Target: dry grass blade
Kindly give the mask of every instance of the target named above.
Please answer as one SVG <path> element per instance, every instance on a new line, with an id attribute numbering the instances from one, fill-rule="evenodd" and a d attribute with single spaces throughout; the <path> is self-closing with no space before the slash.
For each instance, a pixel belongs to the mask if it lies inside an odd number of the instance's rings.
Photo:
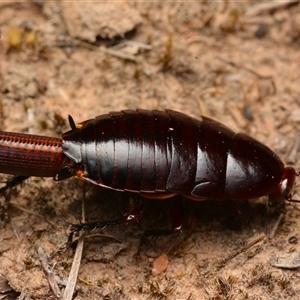
<path id="1" fill-rule="evenodd" d="M 287 159 L 287 163 L 294 164 L 295 164 L 297 155 L 300 147 L 300 135 L 298 135 L 291 150 L 289 155 Z"/>
<path id="2" fill-rule="evenodd" d="M 237 62 L 227 60 L 217 56 L 216 58 L 229 65 L 238 69 L 243 69 L 257 77 L 257 78 L 262 79 L 273 80 L 273 77 L 271 75 L 267 75 L 267 76 L 259 74 L 259 73 L 252 69 L 243 65 L 236 63 Z"/>
<path id="3" fill-rule="evenodd" d="M 47 278 L 49 285 L 50 288 L 54 295 L 58 298 L 60 298 L 61 294 L 61 292 L 57 283 L 54 276 L 53 272 L 53 268 L 50 267 L 47 262 L 47 257 L 44 252 L 41 246 L 39 241 L 38 240 L 35 244 L 35 247 L 37 251 L 39 258 L 43 268 L 43 270 Z"/>
<path id="4" fill-rule="evenodd" d="M 31 297 L 31 293 L 26 290 L 28 289 L 24 288 L 21 293 L 18 299 L 19 300 L 29 300 L 33 299 Z M 4 297 L 3 299 L 5 299 Z"/>
<path id="5" fill-rule="evenodd" d="M 65 291 L 64 291 L 62 299 L 65 300 L 69 300 L 73 299 L 73 296 L 77 280 L 79 269 L 81 262 L 81 260 L 83 249 L 85 232 L 81 232 L 78 242 L 72 265 L 67 284 Z"/>
<path id="6" fill-rule="evenodd" d="M 274 237 L 279 225 L 281 221 L 284 216 L 284 215 L 285 214 L 281 213 L 278 218 L 273 227 L 269 235 L 269 238 L 272 239 Z"/>
<path id="7" fill-rule="evenodd" d="M 228 256 L 224 258 L 221 262 L 219 262 L 214 271 L 215 272 L 217 272 L 227 264 L 227 263 L 238 255 L 244 252 L 258 243 L 264 240 L 266 236 L 263 234 L 257 237 L 249 242 L 243 247 L 232 253 Z"/>
<path id="8" fill-rule="evenodd" d="M 283 8 L 292 4 L 296 4 L 295 5 L 299 3 L 299 1 L 291 0 L 287 0 L 289 1 L 275 1 L 260 3 L 249 8 L 248 9 L 246 12 L 246 16 L 255 16 L 260 14 L 266 12 L 277 9 Z"/>
<path id="9" fill-rule="evenodd" d="M 82 232 L 79 236 L 75 253 L 71 269 L 66 287 L 65 291 L 64 291 L 62 299 L 65 300 L 72 300 L 73 298 L 74 293 L 78 276 L 82 255 L 84 243 L 84 238 L 86 234 L 86 232 Z M 85 220 L 85 185 L 83 185 L 83 190 L 82 211 L 82 221 L 84 224 Z"/>

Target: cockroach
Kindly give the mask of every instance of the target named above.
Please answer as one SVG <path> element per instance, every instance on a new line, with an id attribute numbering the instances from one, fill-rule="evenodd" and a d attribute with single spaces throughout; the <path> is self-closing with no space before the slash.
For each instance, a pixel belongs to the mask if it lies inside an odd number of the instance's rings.
<path id="1" fill-rule="evenodd" d="M 71 130 L 63 134 L 60 138 L 5 132 L 0 132 L 0 172 L 17 175 L 24 179 L 29 176 L 52 177 L 57 181 L 74 176 L 93 184 L 114 190 L 139 194 L 147 198 L 162 199 L 180 195 L 193 200 L 221 200 L 233 207 L 232 201 L 252 199 L 267 195 L 271 204 L 280 205 L 286 200 L 293 201 L 291 194 L 298 173 L 291 167 L 286 167 L 277 155 L 265 145 L 244 133 L 236 133 L 221 123 L 204 116 L 198 120 L 182 113 L 171 110 L 160 111 L 139 110 L 126 110 L 104 114 L 76 125 L 73 119 L 69 116 Z M 176 220 L 172 223 L 172 231 L 181 229 L 180 205 L 176 204 L 175 211 Z M 128 222 L 135 220 L 140 211 L 136 208 L 122 220 Z M 101 225 L 111 224 L 115 221 L 107 221 Z M 73 226 L 73 231 L 79 229 Z"/>

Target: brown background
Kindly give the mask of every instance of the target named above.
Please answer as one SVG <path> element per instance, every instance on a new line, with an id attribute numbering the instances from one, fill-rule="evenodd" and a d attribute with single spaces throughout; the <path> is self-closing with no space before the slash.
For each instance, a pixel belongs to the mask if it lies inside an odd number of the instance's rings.
<path id="1" fill-rule="evenodd" d="M 299 87 L 300 9 L 297 2 L 293 4 L 255 1 L 247 2 L 217 1 L 189 2 L 132 2 L 104 3 L 30 1 L 24 2 L 0 2 L 0 44 L 1 126 L 2 130 L 38 134 L 58 137 L 69 128 L 66 120 L 69 113 L 79 122 L 109 111 L 131 108 L 158 109 L 171 108 L 196 117 L 205 114 L 222 122 L 237 131 L 245 131 L 270 147 L 287 162 L 293 146 L 299 135 L 300 103 Z M 297 254 L 300 245 L 287 242 L 291 236 L 299 237 L 299 204 L 286 204 L 286 213 L 277 227 L 279 214 L 267 208 L 267 198 L 240 204 L 244 214 L 240 230 L 231 231 L 227 223 L 230 212 L 222 203 L 186 203 L 186 220 L 195 224 L 194 233 L 179 247 L 172 247 L 177 237 L 152 239 L 143 247 L 141 259 L 138 263 L 133 257 L 144 229 L 167 223 L 171 203 L 162 201 L 146 201 L 144 214 L 139 225 L 108 228 L 102 232 L 109 237 L 95 236 L 86 240 L 79 275 L 77 299 L 298 299 L 300 288 L 298 269 L 281 269 L 271 266 L 270 257 L 291 252 Z M 1 293 L 8 293 L 8 299 L 16 299 L 15 291 L 33 299 L 53 299 L 33 244 L 39 239 L 51 265 L 55 264 L 54 273 L 67 280 L 74 251 L 65 245 L 71 223 L 79 223 L 83 187 L 75 178 L 58 183 L 48 179 L 33 178 L 11 192 L 9 209 L 4 211 L 0 234 L 0 253 Z M 87 186 L 87 220 L 108 219 L 122 215 L 126 210 L 128 196 Z M 165 274 L 156 277 L 151 274 L 152 260 L 164 252 L 168 253 L 169 265 Z M 299 170 L 299 155 L 295 155 L 294 167 Z M 262 240 L 251 247 L 251 241 L 262 236 Z M 294 197 L 300 199 L 297 186 Z"/>

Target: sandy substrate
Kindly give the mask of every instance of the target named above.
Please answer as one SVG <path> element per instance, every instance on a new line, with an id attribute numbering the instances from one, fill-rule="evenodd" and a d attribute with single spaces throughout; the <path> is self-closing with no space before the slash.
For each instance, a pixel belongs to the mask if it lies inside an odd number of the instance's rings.
<path id="1" fill-rule="evenodd" d="M 53 1 L 0 2 L 0 114 L 1 130 L 60 137 L 69 128 L 67 117 L 70 113 L 77 123 L 104 113 L 124 109 L 174 109 L 198 118 L 203 114 L 216 119 L 237 131 L 244 131 L 269 146 L 286 162 L 300 170 L 298 152 L 291 152 L 299 136 L 300 108 L 299 78 L 300 52 L 300 7 L 296 4 L 253 1 L 235 3 L 230 1 L 178 2 L 118 2 L 114 3 Z M 287 203 L 284 215 L 271 209 L 267 206 L 267 197 L 239 204 L 243 214 L 240 226 L 230 226 L 231 211 L 220 202 L 185 202 L 185 230 L 183 235 L 146 240 L 139 261 L 134 257 L 144 230 L 168 226 L 171 221 L 171 201 L 145 200 L 143 214 L 139 223 L 131 226 L 114 226 L 94 233 L 85 239 L 76 290 L 76 299 L 219 299 L 299 299 L 300 285 L 299 268 L 299 204 Z M 0 299 L 55 299 L 42 268 L 36 248 L 37 240 L 45 253 L 48 263 L 59 280 L 59 287 L 62 291 L 69 276 L 76 245 L 67 245 L 70 225 L 81 221 L 82 183 L 74 178 L 55 183 L 51 178 L 32 178 L 6 195 L 10 202 L 8 206 L 3 195 L 0 235 Z M 86 219 L 90 221 L 111 219 L 122 216 L 127 210 L 129 196 L 88 185 L 86 189 Z M 161 265 L 167 271 L 157 276 L 153 275 L 153 261 L 164 253 Z M 294 199 L 300 199 L 298 182 L 294 190 Z"/>

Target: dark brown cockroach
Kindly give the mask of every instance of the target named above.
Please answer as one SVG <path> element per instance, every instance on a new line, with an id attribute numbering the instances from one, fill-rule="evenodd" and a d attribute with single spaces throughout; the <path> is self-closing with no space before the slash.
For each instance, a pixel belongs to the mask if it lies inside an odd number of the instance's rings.
<path id="1" fill-rule="evenodd" d="M 115 190 L 137 193 L 145 197 L 162 199 L 179 195 L 195 200 L 221 200 L 230 204 L 232 200 L 244 200 L 269 195 L 270 202 L 277 205 L 285 200 L 292 201 L 291 192 L 295 182 L 295 177 L 299 175 L 292 167 L 285 167 L 279 157 L 266 146 L 244 133 L 236 133 L 220 123 L 206 117 L 197 120 L 181 113 L 170 110 L 161 111 L 135 110 L 126 110 L 102 115 L 75 125 L 73 119 L 69 117 L 71 130 L 61 135 L 63 139 L 5 132 L 0 132 L 0 173 L 20 175 L 23 179 L 32 176 L 53 177 L 55 181 L 74 176 L 96 185 Z M 173 224 L 172 230 L 181 229 L 180 217 Z M 125 221 L 134 220 L 137 210 L 128 214 Z"/>

